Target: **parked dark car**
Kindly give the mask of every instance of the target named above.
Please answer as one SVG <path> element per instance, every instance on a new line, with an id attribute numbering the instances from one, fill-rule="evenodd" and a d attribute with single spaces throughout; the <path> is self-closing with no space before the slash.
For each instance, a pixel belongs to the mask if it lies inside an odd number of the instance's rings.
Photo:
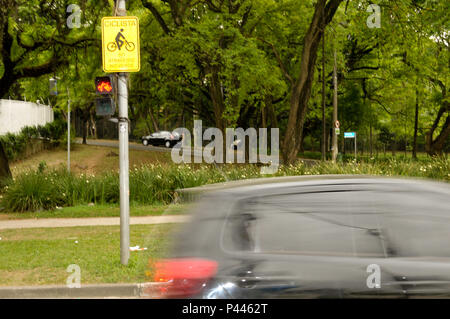
<path id="1" fill-rule="evenodd" d="M 144 136 L 142 137 L 142 141 L 143 145 L 164 146 L 168 148 L 175 146 L 178 142 L 180 142 L 182 138 L 179 134 L 175 132 L 163 131 L 159 131 L 151 134 L 152 135 Z"/>
<path id="2" fill-rule="evenodd" d="M 264 184 L 237 186 L 206 193 L 192 211 L 191 221 L 183 226 L 174 238 L 173 247 L 168 258 L 153 264 L 156 284 L 152 288 L 157 297 L 175 298 L 359 298 L 450 297 L 450 184 L 444 183 L 398 179 L 346 176 L 328 176 L 324 177 L 295 177 L 267 180 Z M 371 276 L 379 268 L 379 283 Z M 247 183 L 263 183 L 264 181 L 250 181 Z"/>

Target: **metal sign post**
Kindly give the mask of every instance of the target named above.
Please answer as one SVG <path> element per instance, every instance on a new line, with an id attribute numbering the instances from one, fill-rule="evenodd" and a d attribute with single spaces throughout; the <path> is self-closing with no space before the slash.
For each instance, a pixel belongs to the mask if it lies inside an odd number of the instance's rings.
<path id="1" fill-rule="evenodd" d="M 122 265 L 128 265 L 130 241 L 129 216 L 129 135 L 127 74 L 124 72 L 138 72 L 140 68 L 139 22 L 137 17 L 132 17 L 126 16 L 126 0 L 117 0 L 116 17 L 102 17 L 102 53 L 103 69 L 105 73 L 117 73 L 118 79 L 118 119 L 119 141 L 120 197 L 120 257 Z"/>
<path id="2" fill-rule="evenodd" d="M 353 138 L 354 140 L 354 146 L 355 158 L 355 162 L 357 158 L 357 147 L 356 132 L 344 132 L 344 138 Z"/>
<path id="3" fill-rule="evenodd" d="M 126 74 L 120 72 L 118 83 L 119 125 L 119 137 L 120 181 L 120 222 L 121 244 L 121 262 L 124 266 L 128 264 L 130 243 L 129 232 L 129 163 L 128 118 L 128 95 Z"/>
<path id="4" fill-rule="evenodd" d="M 334 49 L 334 57 L 333 78 L 333 123 L 335 128 L 339 128 L 338 113 L 338 99 L 337 76 L 336 55 L 336 49 Z M 333 130 L 332 135 L 332 162 L 335 163 L 337 158 L 338 152 L 338 137 L 335 130 Z"/>
<path id="5" fill-rule="evenodd" d="M 129 218 L 129 166 L 128 123 L 128 97 L 127 78 L 125 73 L 118 73 L 118 95 L 119 117 L 119 135 L 120 185 L 120 229 L 121 239 L 120 243 L 121 249 L 121 263 L 128 266 L 130 241 Z M 117 14 L 125 16 L 126 14 L 126 0 L 118 0 Z"/>

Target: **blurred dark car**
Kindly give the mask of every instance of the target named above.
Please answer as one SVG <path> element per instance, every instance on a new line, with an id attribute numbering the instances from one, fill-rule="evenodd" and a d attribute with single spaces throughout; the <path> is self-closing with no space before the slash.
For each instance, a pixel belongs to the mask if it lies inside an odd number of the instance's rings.
<path id="1" fill-rule="evenodd" d="M 282 178 L 265 184 L 234 187 L 206 193 L 193 211 L 191 221 L 183 226 L 175 237 L 169 258 L 160 260 L 154 266 L 155 280 L 159 282 L 156 291 L 157 297 L 168 298 L 359 298 L 450 297 L 450 184 L 437 182 L 350 176 L 306 177 Z M 379 269 L 379 282 L 374 274 Z"/>
<path id="2" fill-rule="evenodd" d="M 175 132 L 163 131 L 159 131 L 151 134 L 151 135 L 141 137 L 143 145 L 148 146 L 146 145 L 161 146 L 165 146 L 166 148 L 170 148 L 174 146 L 182 140 L 182 138 L 179 134 Z"/>

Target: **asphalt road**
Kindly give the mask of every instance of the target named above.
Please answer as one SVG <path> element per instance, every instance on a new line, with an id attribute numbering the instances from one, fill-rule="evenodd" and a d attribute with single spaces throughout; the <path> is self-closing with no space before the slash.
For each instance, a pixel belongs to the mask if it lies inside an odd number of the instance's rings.
<path id="1" fill-rule="evenodd" d="M 172 149 L 170 148 L 151 146 L 152 145 L 145 146 L 139 143 L 131 142 L 129 143 L 129 147 L 130 149 L 139 150 L 149 151 L 166 152 L 171 152 Z M 114 147 L 118 148 L 119 146 L 119 142 L 117 141 L 105 140 L 87 140 L 87 144 L 89 145 L 109 147 Z M 302 158 L 299 158 L 299 160 L 302 160 L 306 165 L 311 166 L 321 161 L 318 160 Z M 77 139 L 75 143 L 81 144 L 81 139 Z"/>
<path id="2" fill-rule="evenodd" d="M 129 143 L 129 147 L 130 149 L 141 150 L 153 151 L 162 152 L 171 152 L 170 148 L 151 146 L 150 145 L 146 146 L 137 143 L 131 142 Z M 87 140 L 87 144 L 90 145 L 98 146 L 111 147 L 119 147 L 119 142 L 117 141 L 94 140 L 93 140 Z M 82 144 L 82 141 L 78 138 L 75 143 Z"/>

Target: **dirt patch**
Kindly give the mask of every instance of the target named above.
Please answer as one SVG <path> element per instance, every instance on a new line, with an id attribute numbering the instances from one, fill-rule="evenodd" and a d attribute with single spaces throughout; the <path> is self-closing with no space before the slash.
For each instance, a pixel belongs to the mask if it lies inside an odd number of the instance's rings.
<path id="1" fill-rule="evenodd" d="M 108 147 L 88 145 L 75 145 L 74 149 L 71 153 L 71 170 L 76 173 L 91 174 L 99 174 L 106 171 L 118 171 L 119 165 L 118 149 L 112 147 Z M 32 156 L 25 160 L 14 162 L 10 164 L 11 170 L 14 177 L 21 173 L 30 170 L 36 170 L 40 163 L 44 162 L 48 168 L 63 168 L 67 163 L 67 151 L 63 149 L 56 149 L 52 150 L 46 150 Z M 154 152 L 146 150 L 130 150 L 130 167 L 153 163 L 167 163 L 170 157 L 170 153 Z"/>

